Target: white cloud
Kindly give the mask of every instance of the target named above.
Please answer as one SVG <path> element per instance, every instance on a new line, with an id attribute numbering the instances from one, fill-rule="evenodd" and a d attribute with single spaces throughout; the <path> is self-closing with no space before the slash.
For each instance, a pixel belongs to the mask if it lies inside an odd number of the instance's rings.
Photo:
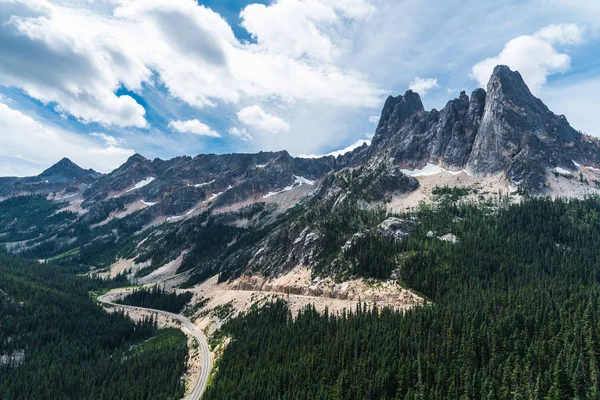
<path id="1" fill-rule="evenodd" d="M 122 85 L 132 90 L 140 90 L 142 81 L 147 80 L 151 75 L 150 69 L 130 55 L 127 35 L 133 33 L 129 28 L 120 22 L 103 18 L 88 12 L 57 6 L 43 0 L 31 1 L 16 0 L 3 3 L 0 15 L 0 84 L 21 88 L 29 95 L 47 104 L 53 105 L 58 112 L 69 114 L 82 121 L 125 126 L 146 127 L 145 109 L 128 95 L 116 96 L 115 91 Z"/>
<path id="2" fill-rule="evenodd" d="M 352 151 L 359 147 L 363 146 L 365 144 L 369 145 L 371 144 L 371 140 L 367 140 L 363 139 L 364 140 L 359 140 L 352 144 L 351 145 L 339 150 L 328 153 L 327 155 L 337 157 L 340 155 L 342 155 Z"/>
<path id="3" fill-rule="evenodd" d="M 361 139 L 346 147 L 342 149 L 330 152 L 326 154 L 322 155 L 301 155 L 298 157 L 305 158 L 318 158 L 326 156 L 332 156 L 337 157 L 344 154 L 348 153 L 364 145 L 364 144 L 369 145 L 371 144 L 371 140 Z"/>
<path id="4" fill-rule="evenodd" d="M 376 125 L 379 121 L 380 117 L 378 116 L 372 115 L 374 116 L 370 116 L 368 120 L 369 120 L 370 123 L 375 123 Z"/>
<path id="5" fill-rule="evenodd" d="M 194 0 L 24 0 L 19 2 L 0 0 L 0 85 L 17 87 L 59 109 L 84 121 L 96 121 L 108 125 L 142 125 L 144 117 L 142 105 L 134 105 L 131 117 L 118 117 L 115 90 L 124 87 L 143 97 L 153 113 L 166 120 L 186 119 L 177 114 L 182 102 L 197 107 L 215 107 L 205 111 L 218 119 L 230 121 L 231 116 L 225 113 L 255 104 L 277 115 L 290 125 L 289 131 L 276 135 L 262 134 L 255 129 L 247 128 L 256 140 L 231 140 L 223 151 L 249 151 L 286 149 L 295 154 L 304 153 L 317 154 L 361 138 L 364 131 L 370 129 L 366 119 L 378 112 L 386 95 L 399 93 L 415 76 L 435 77 L 447 87 L 472 90 L 475 83 L 468 74 L 476 63 L 491 55 L 497 55 L 509 40 L 556 22 L 567 21 L 586 27 L 585 38 L 591 41 L 599 30 L 599 5 L 588 0 L 480 1 L 477 7 L 470 7 L 459 0 L 450 0 L 433 4 L 433 0 L 385 0 L 273 0 L 267 5 L 249 5 L 240 20 L 255 38 L 249 42 L 237 40 L 225 19 Z M 160 132 L 151 127 L 149 131 L 123 130 L 128 143 L 134 143 L 137 150 L 164 157 L 197 150 L 180 136 Z M 572 28 L 540 30 L 536 39 L 551 45 L 559 53 L 578 40 Z M 426 107 L 441 108 L 449 98 L 443 89 L 427 92 Z M 15 25 L 4 24 L 14 16 L 13 21 L 29 21 L 22 28 L 32 36 L 18 36 Z M 582 46 L 577 58 L 584 60 L 594 46 Z M 583 101 L 570 97 L 569 103 L 584 109 Z M 481 80 L 486 84 L 491 68 Z M 278 19 L 282 14 L 287 18 L 283 23 Z M 34 30 L 36 24 L 44 28 Z"/>
<path id="6" fill-rule="evenodd" d="M 237 113 L 239 120 L 246 125 L 265 132 L 274 133 L 287 132 L 290 128 L 289 124 L 280 118 L 276 116 L 266 113 L 258 104 L 253 106 L 249 106 L 244 108 Z"/>
<path id="7" fill-rule="evenodd" d="M 374 6 L 365 0 L 279 0 L 268 6 L 261 4 L 251 4 L 245 7 L 240 14 L 242 25 L 255 39 L 259 47 L 273 54 L 285 54 L 293 58 L 307 57 L 322 60 L 330 60 L 337 55 L 338 50 L 332 41 L 331 36 L 343 31 L 343 25 L 347 19 L 361 19 L 369 17 L 375 10 Z"/>
<path id="8" fill-rule="evenodd" d="M 128 157 L 134 154 L 134 150 L 119 147 L 115 144 L 101 145 L 88 137 L 84 137 L 65 130 L 44 124 L 17 110 L 10 107 L 4 103 L 0 103 L 0 131 L 10 133 L 0 135 L 0 175 L 27 174 L 37 174 L 64 157 L 68 157 L 76 163 L 85 168 L 93 168 L 101 172 L 108 172 L 122 164 Z M 1 160 L 12 160 L 4 165 Z"/>
<path id="9" fill-rule="evenodd" d="M 566 72 L 570 69 L 571 61 L 569 55 L 559 52 L 554 48 L 554 44 L 579 44 L 582 40 L 582 30 L 575 25 L 550 25 L 540 30 L 533 35 L 525 35 L 514 38 L 508 42 L 498 56 L 488 58 L 476 64 L 472 69 L 472 75 L 482 86 L 486 85 L 495 66 L 501 64 L 508 65 L 511 69 L 519 71 L 532 92 L 537 95 L 545 84 L 549 75 Z"/>
<path id="10" fill-rule="evenodd" d="M 583 31 L 575 24 L 552 24 L 554 25 L 549 25 L 539 30 L 535 35 L 537 37 L 550 43 L 567 44 L 573 45 L 582 43 L 583 39 Z"/>
<path id="11" fill-rule="evenodd" d="M 425 78 L 415 77 L 409 85 L 410 89 L 422 95 L 425 95 L 427 91 L 432 89 L 439 88 L 438 80 L 434 78 Z"/>
<path id="12" fill-rule="evenodd" d="M 145 109 L 130 96 L 114 94 L 121 87 L 140 93 L 160 81 L 172 95 L 195 107 L 216 106 L 219 102 L 236 103 L 244 96 L 270 99 L 274 97 L 287 102 L 301 101 L 340 104 L 352 107 L 372 106 L 378 103 L 382 92 L 363 75 L 355 71 L 342 68 L 326 55 L 337 48 L 336 42 L 343 41 L 339 28 L 369 15 L 374 8 L 365 0 L 352 0 L 343 3 L 332 0 L 281 0 L 269 6 L 250 5 L 242 12 L 243 24 L 257 39 L 257 43 L 240 43 L 227 22 L 218 14 L 193 0 L 116 0 L 99 4 L 91 2 L 74 5 L 54 4 L 47 0 L 14 0 L 3 4 L 0 14 L 0 84 L 21 88 L 29 95 L 86 123 L 95 122 L 106 125 L 146 127 Z M 286 21 L 277 22 L 280 14 L 290 15 L 293 32 Z"/>
<path id="13" fill-rule="evenodd" d="M 253 138 L 247 131 L 245 128 L 240 129 L 236 127 L 232 127 L 227 131 L 232 135 L 238 137 L 245 141 L 252 140 Z"/>
<path id="14" fill-rule="evenodd" d="M 104 133 L 98 132 L 94 132 L 89 135 L 99 138 L 104 141 L 107 146 L 119 147 L 118 146 L 122 143 L 121 139 L 115 137 Z"/>
<path id="15" fill-rule="evenodd" d="M 183 121 L 179 120 L 169 122 L 168 127 L 181 133 L 189 133 L 197 135 L 213 137 L 218 138 L 222 136 L 205 124 L 196 119 Z"/>

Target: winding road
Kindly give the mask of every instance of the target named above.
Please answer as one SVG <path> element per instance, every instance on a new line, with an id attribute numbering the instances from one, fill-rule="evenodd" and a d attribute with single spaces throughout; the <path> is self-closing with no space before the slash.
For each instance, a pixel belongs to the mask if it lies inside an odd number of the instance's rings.
<path id="1" fill-rule="evenodd" d="M 198 330 L 192 322 L 182 315 L 159 310 L 141 307 L 131 306 L 114 303 L 106 299 L 124 292 L 113 291 L 98 297 L 98 301 L 104 304 L 118 307 L 148 311 L 153 312 L 167 316 L 182 322 L 182 330 L 187 331 L 192 335 L 200 347 L 201 355 L 201 368 L 199 377 L 193 390 L 186 400 L 200 400 L 206 388 L 210 372 L 212 369 L 212 359 L 206 338 L 203 333 Z"/>

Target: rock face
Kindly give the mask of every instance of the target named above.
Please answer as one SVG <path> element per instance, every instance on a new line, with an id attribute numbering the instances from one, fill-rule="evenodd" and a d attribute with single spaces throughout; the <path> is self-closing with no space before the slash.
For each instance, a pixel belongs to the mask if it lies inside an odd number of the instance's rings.
<path id="1" fill-rule="evenodd" d="M 388 236 L 394 237 L 400 239 L 411 234 L 414 230 L 417 224 L 413 221 L 398 218 L 394 217 L 391 217 L 382 222 L 378 227 L 379 232 L 383 235 Z"/>
<path id="2" fill-rule="evenodd" d="M 519 73 L 510 71 L 509 67 L 497 66 L 488 84 L 488 94 L 484 113 L 467 167 L 478 173 L 493 173 L 504 171 L 508 179 L 515 183 L 536 191 L 541 190 L 548 170 L 557 167 L 574 169 L 573 159 L 582 164 L 597 164 L 600 160 L 597 143 L 587 141 L 585 137 L 571 127 L 564 116 L 558 116 L 553 113 L 537 98 L 532 95 Z"/>
<path id="3" fill-rule="evenodd" d="M 486 91 L 477 88 L 469 97 L 463 91 L 457 99 L 449 101 L 441 111 L 425 111 L 418 95 L 409 90 L 402 96 L 388 98 L 384 106 L 372 146 L 357 149 L 351 154 L 340 160 L 342 165 L 355 166 L 373 158 L 392 158 L 398 166 L 408 169 L 422 168 L 428 162 L 450 170 L 467 170 L 476 175 L 496 174 L 503 172 L 510 182 L 534 192 L 542 192 L 548 172 L 556 167 L 573 170 L 575 166 L 573 161 L 583 165 L 597 167 L 600 163 L 600 147 L 598 141 L 580 133 L 571 127 L 564 116 L 557 116 L 532 94 L 518 72 L 514 72 L 505 66 L 496 66 Z"/>

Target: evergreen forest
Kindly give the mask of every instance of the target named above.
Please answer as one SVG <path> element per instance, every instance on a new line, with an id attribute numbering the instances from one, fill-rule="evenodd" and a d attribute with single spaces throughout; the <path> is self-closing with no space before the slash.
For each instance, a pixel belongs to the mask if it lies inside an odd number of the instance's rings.
<path id="1" fill-rule="evenodd" d="M 429 300 L 427 305 L 402 312 L 361 304 L 356 310 L 338 315 L 318 313 L 309 306 L 294 319 L 284 303 L 273 303 L 232 320 L 223 327 L 223 333 L 233 338 L 219 361 L 218 371 L 205 397 L 211 399 L 529 399 L 537 400 L 600 399 L 600 198 L 572 200 L 527 197 L 519 204 L 486 205 L 451 201 L 421 207 L 416 216 L 418 227 L 413 234 L 396 245 L 370 240 L 364 244 L 370 251 L 379 252 L 377 258 L 398 260 L 400 281 Z M 449 233 L 458 237 L 456 243 L 440 240 L 436 237 Z M 379 269 L 372 266 L 373 274 L 379 274 Z"/>
<path id="2" fill-rule="evenodd" d="M 121 312 L 107 312 L 96 303 L 93 295 L 120 283 L 79 276 L 77 269 L 29 261 L 6 255 L 0 255 L 0 398 L 4 400 L 108 399 L 147 400 L 181 399 L 184 394 L 184 384 L 181 378 L 184 372 L 187 353 L 187 338 L 177 329 L 158 330 L 152 318 L 136 323 Z"/>

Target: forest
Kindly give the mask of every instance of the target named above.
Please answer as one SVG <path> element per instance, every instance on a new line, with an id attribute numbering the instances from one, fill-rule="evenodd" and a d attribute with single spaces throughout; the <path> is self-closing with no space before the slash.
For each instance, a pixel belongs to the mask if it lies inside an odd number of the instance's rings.
<path id="1" fill-rule="evenodd" d="M 526 198 L 521 203 L 479 204 L 451 201 L 421 207 L 416 216 L 418 227 L 412 235 L 395 245 L 370 239 L 364 244 L 381 259 L 398 259 L 400 281 L 429 300 L 429 304 L 403 313 L 361 304 L 356 310 L 338 315 L 320 314 L 308 307 L 294 319 L 284 303 L 273 303 L 261 309 L 256 308 L 224 325 L 223 333 L 233 338 L 219 361 L 219 369 L 204 398 L 211 399 L 530 399 L 538 400 L 600 399 L 600 198 L 579 199 Z M 439 240 L 436 236 L 453 233 L 458 239 L 455 243 Z M 379 275 L 380 269 L 374 267 L 367 270 Z"/>
<path id="2" fill-rule="evenodd" d="M 190 301 L 193 296 L 192 292 L 176 293 L 177 292 L 167 293 L 165 290 L 158 286 L 154 286 L 151 288 L 146 288 L 136 289 L 126 296 L 118 301 L 117 302 L 121 304 L 142 307 L 146 308 L 157 309 L 174 313 L 179 313 L 188 302 Z"/>
<path id="3" fill-rule="evenodd" d="M 82 271 L 75 267 L 66 267 L 23 260 L 12 256 L 0 254 L 0 397 L 4 400 L 107 399 L 158 400 L 183 398 L 184 391 L 183 376 L 187 354 L 187 339 L 181 331 L 174 329 L 159 330 L 152 319 L 134 322 L 121 312 L 109 313 L 96 304 L 92 294 L 122 284 L 76 275 Z"/>

